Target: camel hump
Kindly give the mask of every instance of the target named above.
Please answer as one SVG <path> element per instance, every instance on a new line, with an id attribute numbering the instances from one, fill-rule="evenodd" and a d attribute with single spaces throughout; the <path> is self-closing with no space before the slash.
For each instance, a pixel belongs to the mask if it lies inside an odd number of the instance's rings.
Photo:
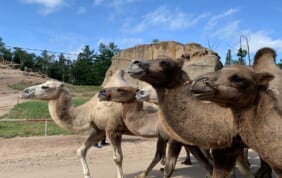
<path id="1" fill-rule="evenodd" d="M 265 47 L 260 49 L 256 52 L 256 53 L 254 57 L 254 64 L 258 63 L 261 57 L 266 54 L 271 54 L 273 57 L 274 60 L 276 57 L 276 51 L 273 49 L 269 47 Z"/>

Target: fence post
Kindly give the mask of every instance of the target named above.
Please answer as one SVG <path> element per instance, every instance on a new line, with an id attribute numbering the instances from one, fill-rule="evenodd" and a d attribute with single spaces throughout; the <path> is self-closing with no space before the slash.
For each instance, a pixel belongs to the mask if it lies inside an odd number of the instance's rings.
<path id="1" fill-rule="evenodd" d="M 45 136 L 47 136 L 48 126 L 48 120 L 46 118 L 45 123 Z"/>

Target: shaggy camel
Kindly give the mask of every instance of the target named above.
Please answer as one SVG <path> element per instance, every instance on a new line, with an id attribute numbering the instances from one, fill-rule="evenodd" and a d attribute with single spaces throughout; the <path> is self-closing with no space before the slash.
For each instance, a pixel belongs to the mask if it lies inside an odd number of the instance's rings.
<path id="1" fill-rule="evenodd" d="M 238 131 L 233 122 L 232 114 L 230 109 L 226 109 L 212 103 L 203 103 L 193 99 L 189 91 L 187 91 L 187 85 L 191 85 L 188 83 L 185 87 L 184 83 L 190 80 L 186 72 L 182 70 L 184 59 L 182 58 L 177 60 L 177 61 L 165 56 L 161 56 L 157 59 L 153 60 L 136 60 L 131 63 L 128 69 L 129 73 L 132 77 L 151 84 L 157 92 L 159 107 L 159 117 L 162 125 L 169 137 L 185 144 L 196 145 L 208 149 L 213 148 L 212 153 L 214 160 L 213 178 L 221 178 L 228 177 L 233 168 L 238 155 L 243 155 L 244 146 L 238 136 Z M 239 167 L 246 177 L 253 177 L 246 163 L 244 167 Z M 215 113 L 220 113 L 219 115 L 215 115 Z M 242 156 L 238 158 L 244 159 Z"/>
<path id="2" fill-rule="evenodd" d="M 204 75 L 195 80 L 195 83 L 191 86 L 191 90 L 194 94 L 195 98 L 202 100 L 208 100 L 225 107 L 231 108 L 236 126 L 239 130 L 239 133 L 242 139 L 248 146 L 256 151 L 261 157 L 264 160 L 270 165 L 279 178 L 282 178 L 282 153 L 280 149 L 282 148 L 282 109 L 279 104 L 279 100 L 275 96 L 275 91 L 268 88 L 270 81 L 275 77 L 271 73 L 263 72 L 256 72 L 250 68 L 244 66 L 234 65 L 225 68 L 217 72 Z"/>
<path id="3" fill-rule="evenodd" d="M 137 176 L 137 178 L 145 178 L 153 168 L 161 159 L 165 154 L 166 149 L 166 145 L 169 140 L 169 138 L 162 128 L 159 122 L 158 115 L 158 109 L 154 112 L 149 111 L 145 110 L 143 106 L 143 102 L 137 101 L 135 96 L 139 89 L 132 87 L 126 86 L 128 87 L 115 87 L 105 88 L 99 92 L 98 98 L 103 101 L 111 101 L 115 102 L 122 103 L 123 107 L 123 115 L 122 119 L 127 127 L 133 134 L 137 136 L 148 137 L 158 137 L 156 153 L 155 157 L 145 172 Z M 169 152 L 164 173 L 164 177 L 167 178 L 171 176 L 173 172 L 175 164 L 181 148 L 181 144 L 174 141 L 169 144 Z M 212 175 L 212 164 L 205 156 L 198 147 L 186 145 L 186 146 L 194 155 L 206 169 Z"/>
<path id="4" fill-rule="evenodd" d="M 97 96 L 97 94 L 84 104 L 75 108 L 72 104 L 72 98 L 68 90 L 64 85 L 65 84 L 55 81 L 48 81 L 42 84 L 30 87 L 23 90 L 21 94 L 21 98 L 26 99 L 30 99 L 34 98 L 48 101 L 48 106 L 51 117 L 57 125 L 64 129 L 75 131 L 82 131 L 89 130 L 90 134 L 82 146 L 77 150 L 77 154 L 79 155 L 83 170 L 84 176 L 86 178 L 90 178 L 90 172 L 86 160 L 86 155 L 89 148 L 104 138 L 106 133 L 112 145 L 114 154 L 113 157 L 116 164 L 118 178 L 123 178 L 122 164 L 121 139 L 122 134 L 126 133 L 130 134 L 130 132 L 124 125 L 122 120 L 120 119 L 122 114 L 122 107 L 120 103 L 106 102 L 100 102 Z M 104 87 L 117 86 L 123 86 L 127 84 L 123 77 L 124 71 L 118 70 L 110 79 Z"/>
<path id="5" fill-rule="evenodd" d="M 281 108 L 282 104 L 282 97 L 279 93 L 282 89 L 282 72 L 280 68 L 275 64 L 276 52 L 271 48 L 266 47 L 258 50 L 255 55 L 254 60 L 253 69 L 257 72 L 269 72 L 273 75 L 275 76 L 273 80 L 270 81 L 269 86 L 269 87 L 275 89 L 273 90 L 279 91 L 273 93 L 277 99 L 279 103 L 279 107 Z M 267 177 L 271 177 L 271 168 L 265 162 L 261 160 L 261 165 L 265 168 L 258 171 L 254 174 L 258 177 L 266 172 L 268 172 L 269 176 Z"/>

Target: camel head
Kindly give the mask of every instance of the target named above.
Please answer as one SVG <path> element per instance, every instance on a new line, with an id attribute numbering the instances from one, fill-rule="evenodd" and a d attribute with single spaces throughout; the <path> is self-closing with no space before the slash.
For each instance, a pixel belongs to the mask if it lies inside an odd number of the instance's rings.
<path id="1" fill-rule="evenodd" d="M 211 101 L 225 107 L 245 107 L 255 102 L 259 89 L 267 89 L 269 83 L 274 77 L 272 74 L 264 72 L 265 73 L 257 73 L 251 68 L 245 66 L 237 65 L 231 65 L 215 72 L 208 73 L 203 75 L 196 78 L 192 85 L 191 84 L 190 90 L 193 96 L 198 99 L 201 100 Z"/>
<path id="2" fill-rule="evenodd" d="M 184 77 L 181 75 L 185 74 L 187 79 L 188 78 L 187 74 L 183 71 L 182 72 L 182 67 L 185 59 L 181 58 L 176 60 L 174 60 L 166 56 L 160 56 L 156 59 L 152 60 L 133 60 L 128 69 L 128 72 L 131 77 L 135 78 L 148 83 L 152 85 L 154 87 L 170 87 L 181 80 Z"/>
<path id="3" fill-rule="evenodd" d="M 59 97 L 60 93 L 60 91 L 64 88 L 64 84 L 60 82 L 53 80 L 49 80 L 44 83 L 26 88 L 21 92 L 20 97 L 20 98 L 25 99 L 33 99 L 50 100 L 56 99 Z"/>
<path id="4" fill-rule="evenodd" d="M 149 85 L 145 87 L 140 89 L 137 93 L 136 91 L 136 97 L 137 101 L 143 102 L 144 101 L 155 103 L 157 103 L 158 102 L 157 97 L 157 95 L 155 89 L 150 85 Z"/>
<path id="5" fill-rule="evenodd" d="M 105 88 L 99 91 L 98 97 L 100 100 L 101 101 L 112 101 L 122 103 L 128 103 L 136 100 L 135 96 L 137 91 L 140 90 L 134 87 L 128 86 L 124 86 L 126 87 L 113 87 Z"/>

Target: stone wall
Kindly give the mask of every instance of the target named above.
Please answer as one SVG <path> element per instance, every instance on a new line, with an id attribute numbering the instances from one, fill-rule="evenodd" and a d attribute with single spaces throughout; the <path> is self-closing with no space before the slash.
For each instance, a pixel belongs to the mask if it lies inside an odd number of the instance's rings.
<path id="1" fill-rule="evenodd" d="M 151 44 L 134 46 L 134 47 L 123 50 L 114 56 L 112 60 L 112 64 L 106 73 L 106 76 L 104 80 L 103 85 L 107 82 L 109 77 L 118 69 L 124 69 L 126 72 L 130 62 L 135 59 L 151 60 L 155 59 L 160 55 L 165 55 L 170 57 L 174 59 L 180 58 L 181 56 L 185 56 L 186 61 L 185 61 L 183 69 L 187 72 L 190 78 L 192 79 L 201 74 L 208 72 L 214 71 L 218 68 L 222 66 L 217 53 L 196 43 L 189 43 L 185 45 L 177 42 L 171 41 L 164 42 L 160 42 Z M 138 81 L 131 78 L 127 75 L 124 77 L 131 83 L 135 85 L 142 85 Z"/>

